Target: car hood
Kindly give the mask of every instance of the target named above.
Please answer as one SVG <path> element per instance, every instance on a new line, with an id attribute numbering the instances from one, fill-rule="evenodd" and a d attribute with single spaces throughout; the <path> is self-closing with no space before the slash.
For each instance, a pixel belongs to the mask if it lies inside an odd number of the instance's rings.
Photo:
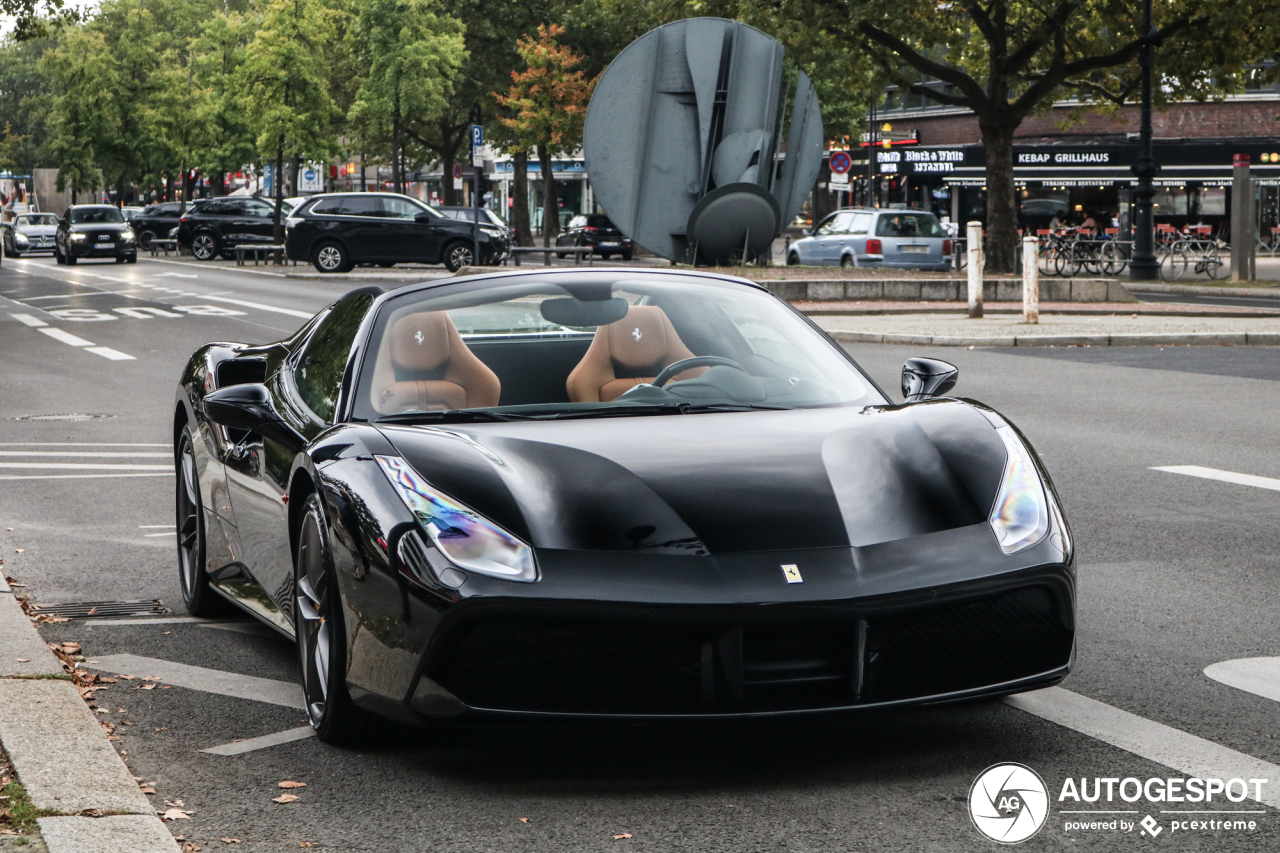
<path id="1" fill-rule="evenodd" d="M 400 454 L 435 487 L 461 501 L 540 548 L 694 554 L 863 546 L 973 525 L 987 519 L 1002 475 L 1006 452 L 989 419 L 971 404 L 947 399 L 908 406 L 602 418 L 554 422 L 381 428 Z"/>
<path id="2" fill-rule="evenodd" d="M 28 236 L 51 236 L 56 233 L 57 227 L 46 225 L 44 226 L 14 226 L 14 232 Z"/>
<path id="3" fill-rule="evenodd" d="M 118 232 L 132 227 L 129 222 L 121 223 L 73 223 L 69 225 L 69 230 L 73 232 Z"/>

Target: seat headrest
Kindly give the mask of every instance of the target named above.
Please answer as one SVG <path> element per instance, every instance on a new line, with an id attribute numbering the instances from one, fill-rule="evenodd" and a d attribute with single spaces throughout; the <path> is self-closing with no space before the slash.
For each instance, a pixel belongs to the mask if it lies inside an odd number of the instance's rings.
<path id="1" fill-rule="evenodd" d="M 395 322 L 390 331 L 390 356 L 395 367 L 401 370 L 418 372 L 435 370 L 449 360 L 451 340 L 453 331 L 452 323 L 444 312 L 422 312 L 404 316 Z"/>
<path id="2" fill-rule="evenodd" d="M 662 309 L 656 306 L 632 306 L 624 318 L 607 326 L 609 352 L 615 364 L 630 369 L 637 369 L 651 366 L 666 358 L 671 344 L 667 336 L 668 321 Z"/>

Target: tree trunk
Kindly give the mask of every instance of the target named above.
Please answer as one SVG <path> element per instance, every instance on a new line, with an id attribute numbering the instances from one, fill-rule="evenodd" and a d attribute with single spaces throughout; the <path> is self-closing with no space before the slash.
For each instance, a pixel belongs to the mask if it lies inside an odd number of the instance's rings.
<path id="1" fill-rule="evenodd" d="M 222 171 L 215 171 L 210 176 L 210 196 L 224 196 L 226 192 L 225 187 L 226 174 Z"/>
<path id="2" fill-rule="evenodd" d="M 401 143 L 400 120 L 397 114 L 393 121 L 392 151 L 393 159 L 393 179 L 395 192 L 403 194 L 404 190 L 402 152 Z M 397 95 L 397 110 L 398 108 L 398 93 Z"/>
<path id="3" fill-rule="evenodd" d="M 987 198 L 986 245 L 985 269 L 992 272 L 1011 273 L 1015 271 L 1015 252 L 1018 241 L 1016 197 L 1013 162 L 1013 135 L 1017 125 L 997 118 L 979 120 L 986 160 L 986 190 Z"/>
<path id="4" fill-rule="evenodd" d="M 514 229 L 516 244 L 520 246 L 533 246 L 533 239 L 530 225 L 529 206 L 529 193 L 527 173 L 528 169 L 528 153 L 524 149 L 513 153 L 513 195 L 511 225 Z"/>
<path id="5" fill-rule="evenodd" d="M 273 215 L 273 244 L 280 245 L 283 241 L 282 224 L 281 219 L 283 196 L 284 137 L 282 133 L 278 138 L 273 178 L 273 194 L 275 198 L 275 209 Z"/>
<path id="6" fill-rule="evenodd" d="M 437 126 L 441 135 L 441 162 L 443 171 L 442 176 L 442 197 L 444 206 L 455 206 L 458 202 L 453 183 L 453 170 L 456 162 L 457 146 L 453 136 L 454 129 L 448 122 L 441 120 Z"/>
<path id="7" fill-rule="evenodd" d="M 558 204 L 556 186 L 552 170 L 552 157 L 546 144 L 539 144 L 536 149 L 541 169 L 541 174 L 543 185 L 543 205 L 542 228 L 543 244 L 545 248 L 551 246 L 553 238 L 559 234 Z"/>

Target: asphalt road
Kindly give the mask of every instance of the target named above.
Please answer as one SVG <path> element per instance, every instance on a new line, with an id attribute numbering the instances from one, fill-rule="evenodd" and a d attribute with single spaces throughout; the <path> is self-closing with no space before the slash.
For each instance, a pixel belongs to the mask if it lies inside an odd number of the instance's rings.
<path id="1" fill-rule="evenodd" d="M 199 751 L 299 728 L 304 717 L 266 683 L 238 681 L 225 673 L 293 683 L 296 669 L 292 645 L 251 623 L 77 620 L 42 628 L 48 639 L 75 640 L 108 671 L 132 675 L 98 694 L 134 773 L 156 787 L 155 806 L 180 800 L 191 815 L 170 827 L 205 850 L 272 851 L 314 848 L 353 851 L 944 851 L 997 849 L 974 829 L 966 806 L 970 786 L 985 767 L 1020 761 L 1042 775 L 1050 792 L 1049 818 L 1026 850 L 1139 848 L 1258 851 L 1280 849 L 1280 815 L 1250 800 L 1199 805 L 1115 801 L 1112 814 L 1082 819 L 1128 821 L 1133 829 L 1066 829 L 1070 810 L 1100 810 L 1107 804 L 1058 800 L 1066 779 L 1193 776 L 1177 767 L 1214 757 L 1224 777 L 1258 769 L 1247 757 L 1280 765 L 1276 701 L 1210 679 L 1203 670 L 1222 661 L 1279 655 L 1280 550 L 1274 529 L 1280 494 L 1274 489 L 1152 469 L 1180 465 L 1280 479 L 1280 423 L 1275 406 L 1280 352 L 1258 348 L 960 350 L 854 344 L 850 350 L 895 398 L 899 367 L 906 356 L 933 355 L 960 365 L 959 393 L 992 404 L 1018 424 L 1045 458 L 1075 529 L 1080 562 L 1079 660 L 1057 701 L 1087 702 L 1095 721 L 1068 714 L 1063 726 L 1001 702 L 832 718 L 691 725 L 476 727 L 422 732 L 386 726 L 361 748 L 337 749 L 306 738 L 228 756 Z M 338 280 L 303 281 L 143 259 L 135 266 L 54 267 L 51 260 L 4 260 L 0 276 L 0 546 L 5 567 L 39 603 L 157 599 L 182 616 L 174 553 L 171 475 L 145 466 L 169 466 L 169 421 L 176 378 L 190 351 L 208 339 L 264 342 L 281 337 L 351 285 Z M 1169 820 L 1222 817 L 1165 814 L 1176 809 L 1253 811 L 1254 830 L 1176 830 Z M 276 804 L 282 780 L 306 782 L 296 802 Z M 1153 839 L 1134 824 L 1149 814 L 1161 833 Z M 1268 786 L 1271 803 L 1280 802 L 1279 771 Z M 159 688 L 141 690 L 147 675 L 162 675 Z"/>

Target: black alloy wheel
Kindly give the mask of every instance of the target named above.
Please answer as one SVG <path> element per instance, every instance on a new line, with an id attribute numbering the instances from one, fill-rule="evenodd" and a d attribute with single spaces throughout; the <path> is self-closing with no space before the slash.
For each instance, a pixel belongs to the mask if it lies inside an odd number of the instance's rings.
<path id="1" fill-rule="evenodd" d="M 226 601 L 210 586 L 209 577 L 205 570 L 206 549 L 205 526 L 190 428 L 183 427 L 175 460 L 176 486 L 175 502 L 178 557 L 180 580 L 184 603 L 190 614 L 199 617 L 219 615 L 230 611 Z"/>
<path id="2" fill-rule="evenodd" d="M 76 256 L 70 251 L 69 251 L 64 254 L 65 264 L 70 265 L 75 265 L 78 260 Z"/>
<path id="3" fill-rule="evenodd" d="M 800 261 L 798 253 L 794 252 L 788 253 L 787 261 L 787 265 L 799 265 Z"/>
<path id="4" fill-rule="evenodd" d="M 349 271 L 353 265 L 348 252 L 342 245 L 336 242 L 328 241 L 319 244 L 313 251 L 312 262 L 316 269 L 323 273 L 339 273 Z"/>
<path id="5" fill-rule="evenodd" d="M 152 242 L 156 237 L 155 233 L 150 230 L 144 230 L 138 234 L 138 244 L 141 249 L 145 250 L 149 250 Z"/>
<path id="6" fill-rule="evenodd" d="M 191 246 L 192 255 L 197 259 L 203 261 L 212 260 L 218 253 L 218 240 L 211 232 L 198 232 L 193 238 Z"/>
<path id="7" fill-rule="evenodd" d="M 474 255 L 471 242 L 455 241 L 446 246 L 444 252 L 444 265 L 451 272 L 456 272 L 463 267 L 474 265 Z"/>
<path id="8" fill-rule="evenodd" d="M 347 743 L 359 738 L 364 728 L 365 717 L 351 700 L 345 685 L 346 642 L 341 601 L 334 575 L 327 527 L 319 497 L 313 492 L 305 502 L 296 548 L 294 620 L 305 705 L 309 723 L 321 740 L 332 743 Z"/>

